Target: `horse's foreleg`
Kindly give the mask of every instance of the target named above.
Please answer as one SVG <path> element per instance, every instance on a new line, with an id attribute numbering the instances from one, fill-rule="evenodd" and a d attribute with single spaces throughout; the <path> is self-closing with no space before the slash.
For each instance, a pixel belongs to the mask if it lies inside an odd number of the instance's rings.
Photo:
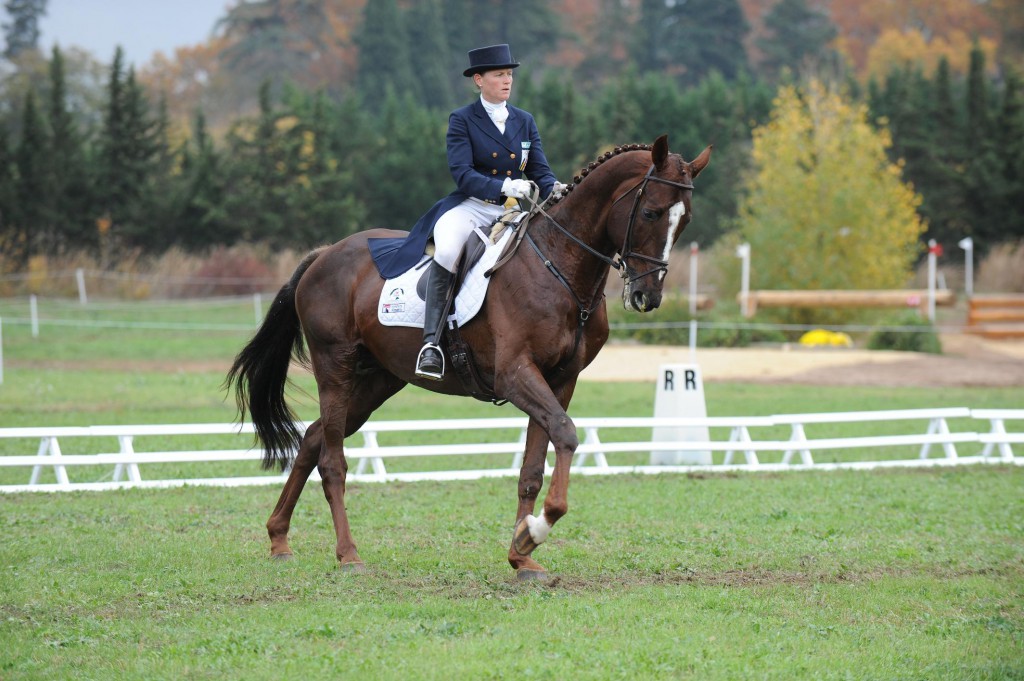
<path id="1" fill-rule="evenodd" d="M 293 556 L 287 540 L 291 517 L 297 502 L 312 471 L 316 466 L 323 440 L 321 422 L 318 420 L 309 427 L 304 435 L 290 473 L 274 510 L 266 524 L 271 544 L 271 557 L 277 559 L 287 559 Z"/>
<path id="2" fill-rule="evenodd" d="M 518 491 L 519 502 L 515 522 L 515 529 L 513 543 L 509 550 L 508 558 L 509 562 L 519 575 L 526 575 L 531 572 L 543 574 L 544 568 L 530 556 L 537 543 L 526 543 L 525 538 L 521 538 L 520 526 L 524 518 L 531 517 L 535 509 L 536 500 L 542 488 L 547 454 L 548 435 L 533 418 L 529 420 L 524 451 L 524 456 L 519 478 Z"/>
<path id="3" fill-rule="evenodd" d="M 532 559 L 531 554 L 536 547 L 545 541 L 553 525 L 567 513 L 569 473 L 573 455 L 579 443 L 575 425 L 565 411 L 573 393 L 575 382 L 565 385 L 556 397 L 535 366 L 531 369 L 521 369 L 507 394 L 512 402 L 529 414 L 531 419 L 520 482 L 520 503 L 509 556 L 510 563 L 517 569 L 517 576 L 524 579 L 544 576 L 544 569 Z M 556 461 L 550 487 L 545 497 L 542 513 L 538 516 L 532 515 L 536 497 L 540 490 L 539 483 L 532 492 L 533 481 L 542 478 L 548 440 L 554 445 Z M 533 497 L 523 494 L 525 487 L 529 487 Z"/>

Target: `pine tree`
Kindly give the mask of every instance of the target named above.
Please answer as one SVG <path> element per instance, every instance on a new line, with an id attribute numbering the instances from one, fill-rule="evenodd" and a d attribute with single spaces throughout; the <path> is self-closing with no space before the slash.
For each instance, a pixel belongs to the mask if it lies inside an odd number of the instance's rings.
<path id="1" fill-rule="evenodd" d="M 21 139 L 15 151 L 15 164 L 17 172 L 16 196 L 17 208 L 15 219 L 30 254 L 49 254 L 55 245 L 53 230 L 53 217 L 50 206 L 53 197 L 52 182 L 45 159 L 50 142 L 44 119 L 37 105 L 35 91 L 30 89 L 25 100 L 22 116 Z"/>
<path id="2" fill-rule="evenodd" d="M 387 97 L 389 91 L 401 96 L 418 93 L 418 87 L 413 76 L 409 42 L 402 17 L 394 0 L 376 0 L 365 5 L 362 27 L 354 39 L 359 48 L 359 64 L 357 76 L 357 85 L 365 105 L 372 111 L 379 111 Z"/>
<path id="3" fill-rule="evenodd" d="M 5 37 L 5 48 L 3 56 L 12 61 L 25 52 L 38 50 L 39 28 L 39 21 L 46 13 L 47 0 L 7 0 L 4 4 L 4 8 L 10 18 L 10 22 L 1 24 Z"/>
<path id="4" fill-rule="evenodd" d="M 639 72 L 659 71 L 671 74 L 682 84 L 694 85 L 711 72 L 718 72 L 730 80 L 749 70 L 746 52 L 743 41 L 749 28 L 738 0 L 690 0 L 684 3 L 668 3 L 663 0 L 641 0 L 639 16 L 635 28 L 631 51 Z"/>
<path id="5" fill-rule="evenodd" d="M 156 162 L 161 151 L 161 143 L 157 136 L 157 127 L 150 112 L 148 99 L 136 79 L 133 67 L 124 71 L 123 50 L 118 46 L 110 72 L 103 127 L 100 137 L 97 188 L 99 218 L 110 221 L 109 239 L 129 245 L 147 246 L 156 237 L 153 233 L 153 191 L 158 191 Z"/>
<path id="6" fill-rule="evenodd" d="M 173 244 L 190 251 L 198 251 L 214 245 L 226 244 L 230 233 L 223 207 L 225 181 L 222 175 L 221 159 L 207 130 L 205 117 L 201 110 L 195 113 L 192 135 L 181 153 L 181 173 L 174 184 L 177 188 L 172 206 L 175 210 L 168 236 L 173 235 L 173 242 L 167 238 L 163 244 L 164 248 Z"/>
<path id="7" fill-rule="evenodd" d="M 999 221 L 1004 228 L 999 236 L 1000 240 L 1024 239 L 1024 221 L 1021 217 L 1021 211 L 1024 204 L 1024 85 L 1019 74 L 1011 69 L 1007 74 L 1002 99 L 1002 105 L 995 128 L 997 132 L 997 153 L 1001 167 L 1000 190 L 998 196 Z"/>
<path id="8" fill-rule="evenodd" d="M 1002 186 L 1002 169 L 991 128 L 991 114 L 987 79 L 985 75 L 985 54 L 976 44 L 971 52 L 967 85 L 966 116 L 964 189 L 965 193 L 965 210 L 970 232 L 976 236 L 981 250 L 1001 242 L 1004 233 L 1003 217 L 991 207 L 998 205 L 999 197 L 1006 189 Z"/>
<path id="9" fill-rule="evenodd" d="M 9 261 L 20 264 L 24 263 L 26 255 L 24 236 L 20 228 L 18 212 L 17 179 L 15 164 L 7 131 L 5 126 L 0 125 L 0 261 Z"/>
<path id="10" fill-rule="evenodd" d="M 954 103 L 953 88 L 948 60 L 942 58 L 938 65 L 923 115 L 924 120 L 929 122 L 929 134 L 926 165 L 919 174 L 918 185 L 924 199 L 921 211 L 929 218 L 929 230 L 927 236 L 935 239 L 942 243 L 952 243 L 973 233 L 966 213 L 963 170 L 965 163 L 965 151 L 963 126 Z"/>
<path id="11" fill-rule="evenodd" d="M 88 179 L 83 138 L 69 106 L 63 53 L 54 46 L 50 66 L 50 86 L 48 116 L 51 135 L 50 153 L 46 156 L 53 182 L 53 209 L 57 229 L 63 241 L 70 247 L 90 249 L 96 247 L 96 232 L 94 228 L 91 202 L 92 192 Z"/>
<path id="12" fill-rule="evenodd" d="M 455 97 L 452 85 L 452 72 L 448 64 L 451 53 L 444 30 L 440 6 L 437 0 L 421 0 L 407 10 L 406 17 L 411 61 L 415 64 L 417 92 L 420 106 L 447 112 L 454 108 L 460 101 Z"/>
<path id="13" fill-rule="evenodd" d="M 809 7 L 806 0 L 781 0 L 765 14 L 765 26 L 769 34 L 758 39 L 757 43 L 764 55 L 762 65 L 770 74 L 778 74 L 784 67 L 795 73 L 809 60 L 818 60 L 828 57 L 826 46 L 836 37 L 837 31 L 827 14 Z"/>

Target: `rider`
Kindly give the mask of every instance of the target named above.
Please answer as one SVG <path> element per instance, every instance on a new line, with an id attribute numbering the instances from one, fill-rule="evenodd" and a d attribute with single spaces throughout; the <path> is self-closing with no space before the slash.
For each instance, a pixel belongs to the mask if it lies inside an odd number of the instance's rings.
<path id="1" fill-rule="evenodd" d="M 480 92 L 480 99 L 451 113 L 447 134 L 447 158 L 457 189 L 432 207 L 415 225 L 407 238 L 399 240 L 371 239 L 370 248 L 381 275 L 386 278 L 397 276 L 416 264 L 422 256 L 426 242 L 432 233 L 435 246 L 434 258 L 427 276 L 423 345 L 417 359 L 416 376 L 440 381 L 444 371 L 443 354 L 438 344 L 443 327 L 443 307 L 459 254 L 474 228 L 490 226 L 503 213 L 506 200 L 527 197 L 531 190 L 529 179 L 538 185 L 542 196 L 564 190 L 564 185 L 558 183 L 544 155 L 536 123 L 530 113 L 507 104 L 513 81 L 513 70 L 520 64 L 513 60 L 507 43 L 469 50 L 469 67 L 464 72 Z"/>

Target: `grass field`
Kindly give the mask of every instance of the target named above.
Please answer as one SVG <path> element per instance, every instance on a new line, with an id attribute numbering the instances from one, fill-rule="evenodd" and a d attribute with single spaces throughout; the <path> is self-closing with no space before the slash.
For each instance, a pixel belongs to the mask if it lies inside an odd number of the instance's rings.
<path id="1" fill-rule="evenodd" d="M 1024 677 L 1024 470 L 989 466 L 930 471 L 575 478 L 570 488 L 570 511 L 536 555 L 559 579 L 554 585 L 516 584 L 505 560 L 516 501 L 513 480 L 351 486 L 347 508 L 369 574 L 351 575 L 336 570 L 330 517 L 319 487 L 311 485 L 297 507 L 291 538 L 296 560 L 271 563 L 263 525 L 279 493 L 277 487 L 0 495 L 0 517 L 8 529 L 0 553 L 0 679 L 279 679 L 284 678 L 477 679 L 536 678 L 581 679 L 1003 679 Z M 219 389 L 221 370 L 176 371 L 174 362 L 227 361 L 245 340 L 246 331 L 151 330 L 44 326 L 34 342 L 23 325 L 4 325 L 6 376 L 0 391 L 0 426 L 231 421 L 234 408 Z M 950 406 L 1019 407 L 1021 390 L 830 388 L 713 383 L 704 386 L 713 415 Z M 650 415 L 654 390 L 650 384 L 581 384 L 571 412 L 577 416 Z M 460 416 L 514 416 L 514 410 L 407 389 L 377 414 L 379 419 L 424 417 L 457 407 Z M 228 313 L 200 310 L 186 317 L 192 324 L 230 318 Z M 114 369 L 117 358 L 160 365 L 128 370 Z M 298 402 L 299 416 L 313 418 L 316 406 L 307 398 Z M 155 325 L 168 318 L 150 309 Z"/>

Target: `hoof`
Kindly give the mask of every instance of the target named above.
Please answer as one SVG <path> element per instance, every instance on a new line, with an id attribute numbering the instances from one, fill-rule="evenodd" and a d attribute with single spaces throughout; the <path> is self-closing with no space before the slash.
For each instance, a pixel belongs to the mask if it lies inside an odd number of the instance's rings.
<path id="1" fill-rule="evenodd" d="M 341 563 L 338 568 L 343 572 L 354 574 L 363 574 L 368 571 L 364 563 L 359 561 L 354 562 Z"/>
<path id="2" fill-rule="evenodd" d="M 549 582 L 553 579 L 546 570 L 540 569 L 520 568 L 516 570 L 516 580 L 520 582 L 536 582 L 545 583 Z"/>
<path id="3" fill-rule="evenodd" d="M 290 561 L 294 557 L 292 553 L 288 552 L 289 553 L 280 553 L 271 555 L 271 560 L 276 561 Z"/>

